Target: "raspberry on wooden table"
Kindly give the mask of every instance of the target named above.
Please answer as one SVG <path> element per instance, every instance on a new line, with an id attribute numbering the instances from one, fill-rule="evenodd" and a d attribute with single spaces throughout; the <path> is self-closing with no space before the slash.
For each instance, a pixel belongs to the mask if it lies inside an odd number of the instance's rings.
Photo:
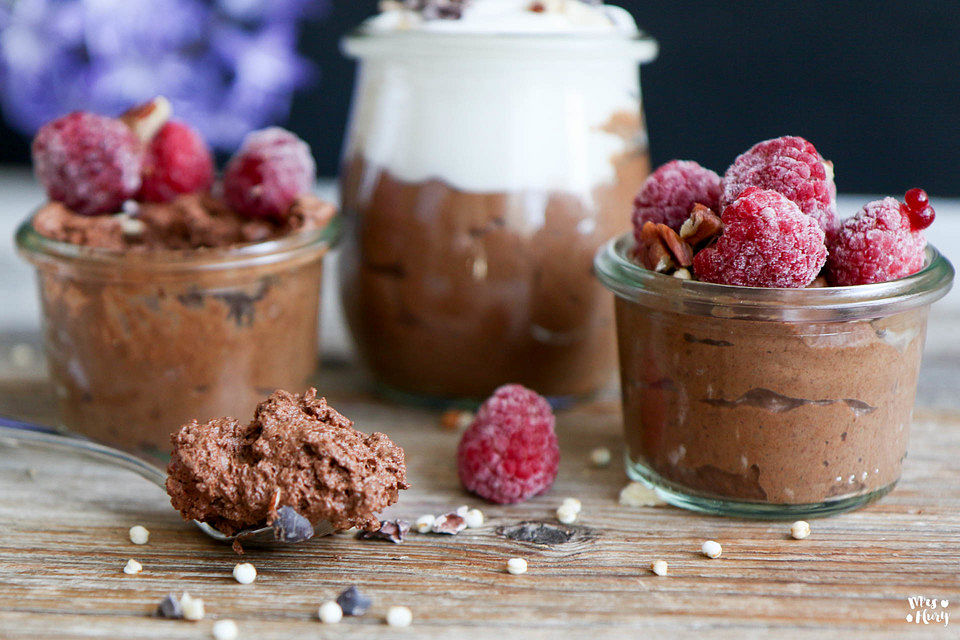
<path id="1" fill-rule="evenodd" d="M 640 230 L 645 222 L 662 223 L 679 232 L 682 225 L 688 218 L 693 207 L 697 202 L 717 212 L 720 194 L 720 178 L 716 173 L 707 169 L 692 161 L 674 160 L 661 166 L 646 179 L 634 201 L 633 223 L 638 245 L 640 241 Z"/>
<path id="2" fill-rule="evenodd" d="M 209 190 L 214 180 L 214 164 L 211 152 L 198 132 L 184 123 L 169 120 L 147 144 L 142 172 L 142 184 L 139 197 L 142 201 L 155 202 L 167 202 L 182 194 Z"/>
<path id="3" fill-rule="evenodd" d="M 545 491 L 552 485 L 557 473 L 560 454 L 554 427 L 555 420 L 551 408 L 545 399 L 536 393 L 520 385 L 510 384 L 501 387 L 481 406 L 473 423 L 464 433 L 457 451 L 459 477 L 467 490 L 495 503 L 516 503 Z"/>
<path id="4" fill-rule="evenodd" d="M 828 278 L 831 284 L 838 286 L 856 285 L 883 282 L 907 276 L 920 270 L 924 266 L 926 241 L 921 230 L 929 225 L 934 215 L 924 193 L 922 199 L 915 193 L 903 204 L 890 197 L 868 203 L 854 216 L 845 220 L 838 232 L 831 237 L 829 245 Z"/>
<path id="5" fill-rule="evenodd" d="M 45 188 L 50 200 L 60 202 L 75 212 L 84 215 L 92 215 L 119 212 L 124 201 L 134 197 L 141 185 L 142 152 L 140 142 L 129 128 L 120 120 L 85 112 L 74 112 L 50 122 L 40 128 L 32 143 L 33 166 L 38 180 Z"/>
<path id="6" fill-rule="evenodd" d="M 702 281 L 741 286 L 798 288 L 807 286 L 813 282 L 826 261 L 825 233 L 812 217 L 804 215 L 797 205 L 778 192 L 749 187 L 722 212 L 724 228 L 715 245 L 703 249 L 694 257 L 694 270 Z"/>
<path id="7" fill-rule="evenodd" d="M 752 186 L 779 192 L 798 205 L 804 213 L 816 219 L 828 234 L 835 230 L 838 225 L 835 200 L 836 196 L 832 164 L 824 160 L 812 143 L 799 136 L 783 136 L 758 143 L 736 158 L 723 177 L 720 207 L 724 209 L 739 197 L 745 188 Z"/>
<path id="8" fill-rule="evenodd" d="M 308 145 L 294 134 L 279 127 L 272 127 L 248 134 L 240 149 L 227 165 L 224 177 L 224 192 L 228 204 L 240 214 L 253 218 L 284 219 L 296 198 L 312 190 L 315 180 L 315 164 Z"/>

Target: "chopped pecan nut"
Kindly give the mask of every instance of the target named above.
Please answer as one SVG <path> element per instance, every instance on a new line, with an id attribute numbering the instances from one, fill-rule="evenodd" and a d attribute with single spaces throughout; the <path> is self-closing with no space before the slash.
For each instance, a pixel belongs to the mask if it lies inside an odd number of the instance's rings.
<path id="1" fill-rule="evenodd" d="M 681 267 L 687 267 L 692 265 L 693 257 L 693 252 L 691 246 L 682 240 L 678 234 L 670 227 L 661 223 L 657 225 L 659 235 L 675 263 Z"/>
<path id="2" fill-rule="evenodd" d="M 662 273 L 670 273 L 677 269 L 691 266 L 693 258 L 693 249 L 688 243 L 684 242 L 676 232 L 669 226 L 648 221 L 641 227 L 640 240 L 640 245 L 637 249 L 637 257 L 643 266 L 651 270 Z"/>
<path id="3" fill-rule="evenodd" d="M 692 248 L 711 240 L 722 231 L 723 224 L 720 218 L 708 207 L 697 203 L 692 210 L 690 216 L 682 225 L 679 235 Z"/>

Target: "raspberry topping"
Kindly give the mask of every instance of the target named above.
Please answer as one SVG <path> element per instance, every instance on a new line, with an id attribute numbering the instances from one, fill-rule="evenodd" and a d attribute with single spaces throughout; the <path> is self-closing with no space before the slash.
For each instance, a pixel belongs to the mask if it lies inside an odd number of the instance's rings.
<path id="1" fill-rule="evenodd" d="M 249 217 L 283 219 L 287 216 L 291 205 L 297 197 L 312 190 L 315 179 L 315 164 L 307 144 L 289 131 L 278 127 L 273 127 L 248 134 L 237 154 L 229 161 L 224 176 L 224 191 L 227 202 L 238 212 Z"/>
<path id="2" fill-rule="evenodd" d="M 804 213 L 816 219 L 828 234 L 838 227 L 835 199 L 836 189 L 833 178 L 832 164 L 825 161 L 812 144 L 803 138 L 795 136 L 785 136 L 758 143 L 735 159 L 734 163 L 727 169 L 722 182 L 721 207 L 724 208 L 738 198 L 745 187 L 754 186 L 779 192 L 798 205 Z"/>
<path id="3" fill-rule="evenodd" d="M 199 133 L 185 124 L 175 121 L 170 121 L 163 125 L 150 142 L 145 152 L 140 199 L 151 202 L 164 202 L 172 200 L 182 194 L 208 190 L 213 183 L 214 175 L 214 165 L 211 153 Z"/>
<path id="4" fill-rule="evenodd" d="M 659 224 L 665 224 L 677 232 L 688 217 L 694 205 L 698 203 L 717 211 L 720 194 L 720 178 L 716 173 L 707 169 L 692 161 L 673 160 L 661 166 L 647 178 L 636 197 L 634 203 L 633 223 L 635 236 L 640 243 L 640 231 L 644 223 L 648 221 Z"/>
<path id="5" fill-rule="evenodd" d="M 705 248 L 694 256 L 694 270 L 702 281 L 742 286 L 791 288 L 806 287 L 814 281 L 826 261 L 825 233 L 813 218 L 804 214 L 795 203 L 776 191 L 748 187 L 739 198 L 724 209 L 722 216 L 724 228 L 715 245 Z"/>
<path id="6" fill-rule="evenodd" d="M 554 416 L 547 401 L 536 393 L 519 385 L 511 384 L 500 387 L 480 408 L 474 421 L 461 438 L 457 453 L 459 477 L 467 490 L 495 503 L 515 503 L 544 492 L 552 485 L 557 473 L 560 453 L 554 429 Z"/>
<path id="7" fill-rule="evenodd" d="M 843 286 L 883 282 L 907 276 L 920 270 L 924 265 L 926 241 L 920 229 L 913 224 L 914 209 L 910 209 L 911 199 L 914 206 L 921 206 L 921 211 L 930 209 L 930 219 L 933 214 L 924 194 L 923 205 L 914 193 L 903 206 L 895 199 L 890 197 L 868 203 L 854 216 L 845 220 L 839 230 L 831 237 L 828 265 L 828 278 L 832 285 Z"/>
<path id="8" fill-rule="evenodd" d="M 119 120 L 85 112 L 75 112 L 45 124 L 33 139 L 32 152 L 35 173 L 51 200 L 60 202 L 79 214 L 88 215 L 119 212 L 123 202 L 135 196 L 141 184 L 142 153 L 139 142 L 131 130 Z"/>

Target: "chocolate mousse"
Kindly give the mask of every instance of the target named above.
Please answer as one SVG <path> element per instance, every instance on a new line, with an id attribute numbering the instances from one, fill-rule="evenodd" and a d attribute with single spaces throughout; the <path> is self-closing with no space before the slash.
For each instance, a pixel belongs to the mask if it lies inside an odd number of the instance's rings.
<path id="1" fill-rule="evenodd" d="M 253 420 L 245 425 L 234 418 L 218 418 L 202 424 L 195 420 L 184 425 L 172 438 L 174 452 L 168 467 L 167 489 L 174 507 L 187 519 L 203 521 L 229 536 L 244 529 L 273 524 L 281 507 L 291 507 L 314 524 L 327 520 L 337 531 L 355 527 L 375 531 L 381 524 L 376 514 L 397 501 L 400 490 L 406 489 L 404 451 L 381 432 L 367 435 L 353 428 L 353 422 L 336 411 L 312 388 L 301 395 L 278 390 L 258 405 Z"/>
<path id="2" fill-rule="evenodd" d="M 631 460 L 657 475 L 669 487 L 711 498 L 781 504 L 810 504 L 870 493 L 890 486 L 899 478 L 906 449 L 926 324 L 925 308 L 872 321 L 813 324 L 762 322 L 657 312 L 617 299 L 625 433 Z"/>
<path id="3" fill-rule="evenodd" d="M 355 159 L 343 174 L 344 211 L 357 222 L 346 235 L 341 261 L 342 297 L 346 316 L 362 360 L 380 381 L 393 388 L 431 396 L 483 398 L 506 381 L 515 381 L 549 396 L 583 396 L 610 382 L 615 364 L 613 309 L 592 274 L 592 257 L 603 240 L 622 229 L 625 206 L 650 170 L 646 150 L 628 146 L 641 128 L 637 116 L 623 113 L 612 119 L 608 127 L 622 137 L 629 150 L 614 158 L 615 180 L 597 186 L 588 197 L 561 191 L 470 192 L 435 178 L 414 184 L 399 179 L 389 172 Z M 369 192 L 360 190 L 361 180 L 371 180 Z"/>

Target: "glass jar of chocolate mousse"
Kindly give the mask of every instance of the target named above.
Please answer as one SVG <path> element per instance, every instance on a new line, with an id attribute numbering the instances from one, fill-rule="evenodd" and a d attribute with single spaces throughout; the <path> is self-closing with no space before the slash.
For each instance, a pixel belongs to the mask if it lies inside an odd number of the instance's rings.
<path id="1" fill-rule="evenodd" d="M 927 248 L 926 266 L 916 274 L 892 282 L 846 287 L 794 289 L 761 289 L 683 280 L 644 269 L 629 259 L 635 242 L 629 234 L 609 242 L 596 256 L 595 267 L 600 280 L 615 294 L 628 474 L 647 484 L 673 505 L 714 514 L 770 518 L 826 515 L 860 507 L 888 493 L 898 480 L 906 453 L 929 306 L 948 292 L 955 274 L 949 262 L 932 247 Z"/>
<path id="2" fill-rule="evenodd" d="M 319 297 L 323 258 L 334 237 L 336 224 L 292 233 L 265 241 L 202 249 L 117 250 L 56 240 L 38 232 L 33 217 L 20 226 L 16 238 L 20 253 L 35 266 L 41 303 L 46 354 L 64 428 L 132 452 L 150 455 L 170 452 L 170 435 L 191 419 L 203 421 L 222 416 L 250 416 L 260 399 L 278 388 L 305 388 L 317 365 Z"/>
<path id="3" fill-rule="evenodd" d="M 503 383 L 518 382 L 556 400 L 586 396 L 613 380 L 615 365 L 613 306 L 591 274 L 592 256 L 605 239 L 622 230 L 633 198 L 650 169 L 641 108 L 638 65 L 656 57 L 656 42 L 641 35 L 622 9 L 608 29 L 540 31 L 539 17 L 516 14 L 524 30 L 504 19 L 495 30 L 474 15 L 493 3 L 477 0 L 457 19 L 416 22 L 409 29 L 370 22 L 344 41 L 345 52 L 361 61 L 341 176 L 342 208 L 346 219 L 340 277 L 345 313 L 362 361 L 384 389 L 420 399 L 482 399 Z M 571 0 L 568 4 L 592 11 L 615 9 Z M 530 2 L 516 2 L 517 10 L 529 13 Z M 548 15 L 546 25 L 562 20 Z"/>

